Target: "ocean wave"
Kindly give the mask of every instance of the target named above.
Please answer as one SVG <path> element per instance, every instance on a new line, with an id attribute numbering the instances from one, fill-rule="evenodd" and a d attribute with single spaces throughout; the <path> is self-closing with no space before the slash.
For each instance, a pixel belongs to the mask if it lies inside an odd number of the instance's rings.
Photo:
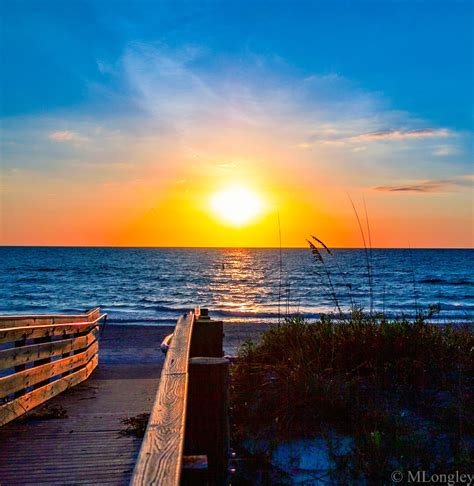
<path id="1" fill-rule="evenodd" d="M 299 315 L 303 315 L 306 317 L 319 317 L 321 313 L 310 312 L 308 313 L 292 313 L 286 314 L 283 312 L 280 313 L 276 312 L 267 312 L 249 311 L 227 310 L 218 309 L 212 310 L 210 308 L 209 312 L 215 317 L 237 317 L 274 318 L 283 317 L 287 315 L 292 316 Z"/>
<path id="2" fill-rule="evenodd" d="M 462 285 L 469 286 L 474 285 L 474 282 L 468 279 L 458 279 L 452 280 L 437 278 L 428 278 L 424 279 L 418 280 L 418 283 L 427 284 L 436 284 L 460 286 Z"/>
<path id="3" fill-rule="evenodd" d="M 445 300 L 470 300 L 474 299 L 474 294 L 463 294 L 465 295 L 459 294 L 452 294 L 438 293 L 436 294 L 437 300 L 447 299 Z"/>
<path id="4" fill-rule="evenodd" d="M 22 276 L 23 277 L 18 277 L 15 281 L 15 283 L 37 283 L 44 282 L 46 281 L 45 277 L 41 276 L 34 276 L 30 277 Z"/>
<path id="5" fill-rule="evenodd" d="M 467 312 L 473 312 L 474 310 L 474 305 L 454 304 L 440 303 L 440 308 L 442 311 L 445 310 L 453 310 Z"/>

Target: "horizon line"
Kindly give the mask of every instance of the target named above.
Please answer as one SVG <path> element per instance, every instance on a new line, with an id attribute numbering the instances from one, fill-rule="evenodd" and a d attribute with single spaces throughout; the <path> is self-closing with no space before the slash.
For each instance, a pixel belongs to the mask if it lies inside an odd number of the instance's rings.
<path id="1" fill-rule="evenodd" d="M 0 248 L 89 248 L 93 249 L 97 248 L 147 249 L 268 249 L 309 249 L 308 246 L 235 246 L 162 246 L 158 245 L 154 246 L 148 245 L 133 246 L 123 245 L 53 245 L 17 244 L 19 245 L 0 244 Z M 329 248 L 337 250 L 351 249 L 356 250 L 429 250 L 474 250 L 474 247 L 366 247 L 362 246 L 358 247 L 339 247 L 335 246 Z"/>

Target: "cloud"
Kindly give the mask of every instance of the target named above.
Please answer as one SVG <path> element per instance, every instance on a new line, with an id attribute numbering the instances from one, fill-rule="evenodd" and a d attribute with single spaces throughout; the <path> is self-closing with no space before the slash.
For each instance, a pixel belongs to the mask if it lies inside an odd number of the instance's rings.
<path id="1" fill-rule="evenodd" d="M 31 153 L 44 142 L 42 170 L 63 166 L 66 156 L 77 163 L 103 164 L 116 160 L 134 163 L 137 172 L 145 172 L 150 167 L 162 170 L 173 164 L 195 167 L 205 161 L 219 164 L 240 161 L 231 173 L 240 174 L 252 166 L 262 170 L 293 161 L 309 171 L 327 168 L 328 177 L 343 171 L 348 182 L 353 175 L 361 177 L 361 168 L 388 173 L 396 166 L 398 181 L 412 178 L 414 163 L 420 172 L 415 177 L 450 179 L 453 169 L 452 164 L 434 176 L 427 164 L 438 163 L 438 170 L 445 161 L 432 153 L 438 147 L 451 145 L 451 136 L 456 137 L 456 148 L 463 154 L 463 134 L 433 124 L 409 113 L 396 110 L 382 94 L 364 90 L 339 74 L 296 77 L 291 67 L 261 56 L 219 57 L 217 63 L 213 52 L 197 47 L 172 48 L 156 43 L 133 42 L 127 45 L 121 56 L 102 67 L 108 74 L 103 80 L 90 86 L 88 103 L 69 113 L 49 113 L 48 119 L 31 117 L 28 125 L 11 123 L 10 136 L 3 139 L 4 146 L 11 141 L 19 142 L 18 148 L 7 146 L 10 166 L 32 163 Z M 30 149 L 20 143 L 26 138 L 32 141 Z M 460 157 L 456 164 L 468 165 Z M 463 167 L 458 173 L 469 171 Z"/>
<path id="2" fill-rule="evenodd" d="M 71 141 L 76 141 L 81 139 L 81 138 L 76 132 L 68 131 L 55 131 L 48 134 L 48 138 L 51 140 L 62 142 Z"/>
<path id="3" fill-rule="evenodd" d="M 368 133 L 352 137 L 352 140 L 357 141 L 384 140 L 399 140 L 414 139 L 447 137 L 451 135 L 450 131 L 444 128 L 439 129 L 423 128 L 425 129 L 405 130 L 388 130 L 372 133 Z"/>
<path id="4" fill-rule="evenodd" d="M 414 140 L 414 141 L 433 138 L 433 139 L 450 137 L 454 136 L 453 132 L 445 128 L 423 128 L 419 129 L 412 129 L 408 130 L 396 129 L 375 131 L 359 134 L 354 134 L 346 131 L 328 130 L 321 130 L 311 136 L 309 140 L 298 145 L 300 148 L 309 148 L 316 144 L 339 146 L 349 146 L 354 144 L 375 142 L 380 141 L 399 141 Z M 377 115 L 383 119 L 391 114 L 383 111 Z M 438 152 L 434 155 L 446 155 L 446 150 Z M 410 120 L 399 119 L 399 123 L 405 123 Z M 455 150 L 451 147 L 450 150 Z"/>
<path id="5" fill-rule="evenodd" d="M 454 155 L 458 153 L 458 151 L 456 148 L 449 145 L 444 145 L 436 147 L 433 151 L 433 155 L 441 157 L 446 156 Z"/>
<path id="6" fill-rule="evenodd" d="M 472 187 L 474 175 L 466 175 L 457 178 L 442 180 L 426 180 L 408 184 L 384 186 L 375 187 L 374 190 L 384 192 L 403 192 L 426 193 L 448 192 L 460 187 Z"/>
<path id="7" fill-rule="evenodd" d="M 117 76 L 122 76 L 120 86 L 125 86 L 136 107 L 164 126 L 184 132 L 205 125 L 215 124 L 220 131 L 230 124 L 246 129 L 265 129 L 277 136 L 279 132 L 292 135 L 292 147 L 307 148 L 319 140 L 326 141 L 343 140 L 363 134 L 380 132 L 382 127 L 393 126 L 395 133 L 398 126 L 409 126 L 413 124 L 407 114 L 390 109 L 380 94 L 364 91 L 340 75 L 314 75 L 304 78 L 299 78 L 281 74 L 281 66 L 253 55 L 250 59 L 240 59 L 238 63 L 223 60 L 216 66 L 211 54 L 203 49 L 195 48 L 170 49 L 164 46 L 154 46 L 136 42 L 128 46 L 116 70 Z"/>
<path id="8" fill-rule="evenodd" d="M 181 146 L 224 144 L 236 134 L 254 140 L 259 137 L 271 146 L 297 149 L 301 157 L 311 157 L 314 148 L 338 153 L 340 157 L 364 153 L 369 157 L 376 156 L 378 165 L 383 155 L 393 159 L 398 142 L 416 142 L 412 153 L 421 148 L 433 153 L 433 142 L 457 136 L 456 132 L 444 127 L 437 127 L 409 113 L 396 110 L 382 94 L 364 90 L 340 74 L 315 74 L 302 78 L 283 73 L 281 60 L 277 66 L 271 60 L 253 55 L 248 58 L 221 60 L 216 65 L 212 52 L 198 46 L 184 46 L 180 48 L 171 48 L 164 45 L 135 42 L 128 45 L 113 71 L 121 79 L 117 84 L 128 94 L 140 116 L 144 114 L 155 132 L 167 137 L 175 137 Z M 383 154 L 383 142 L 394 142 L 391 155 Z M 408 164 L 408 144 L 399 144 Z"/>

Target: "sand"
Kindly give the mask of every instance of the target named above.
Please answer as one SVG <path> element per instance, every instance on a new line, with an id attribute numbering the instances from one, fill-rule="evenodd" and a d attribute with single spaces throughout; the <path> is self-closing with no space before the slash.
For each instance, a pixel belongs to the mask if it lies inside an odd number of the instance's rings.
<path id="1" fill-rule="evenodd" d="M 161 343 L 165 336 L 173 332 L 173 326 L 114 325 L 110 324 L 106 327 L 100 347 L 100 359 L 102 364 L 107 365 L 127 364 L 136 366 L 140 364 L 146 365 L 151 364 L 163 364 L 164 356 L 160 349 Z M 224 323 L 224 354 L 232 356 L 236 355 L 240 346 L 247 340 L 258 340 L 261 332 L 269 327 L 269 325 L 246 323 Z"/>

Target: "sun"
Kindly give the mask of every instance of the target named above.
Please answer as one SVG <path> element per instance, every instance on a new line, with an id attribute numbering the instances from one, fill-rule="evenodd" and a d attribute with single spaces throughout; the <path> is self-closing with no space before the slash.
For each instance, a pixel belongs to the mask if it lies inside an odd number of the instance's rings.
<path id="1" fill-rule="evenodd" d="M 263 202 L 260 196 L 252 190 L 242 186 L 235 185 L 224 188 L 213 194 L 210 199 L 210 206 L 213 213 L 225 224 L 236 227 L 241 227 L 246 225 L 257 219 L 263 213 Z"/>

